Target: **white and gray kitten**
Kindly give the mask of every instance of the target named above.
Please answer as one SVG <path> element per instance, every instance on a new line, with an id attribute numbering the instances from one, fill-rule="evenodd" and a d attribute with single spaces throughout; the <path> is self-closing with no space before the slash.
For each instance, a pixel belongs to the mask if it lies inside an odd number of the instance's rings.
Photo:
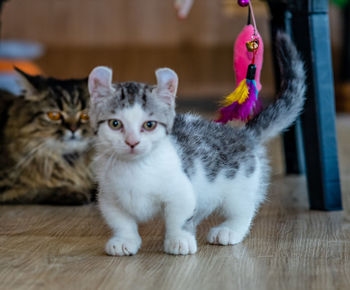
<path id="1" fill-rule="evenodd" d="M 234 128 L 203 119 L 189 114 L 175 115 L 175 99 L 178 83 L 177 74 L 170 69 L 164 68 L 156 70 L 157 86 L 151 86 L 143 83 L 129 82 L 112 84 L 112 71 L 105 67 L 96 67 L 89 76 L 89 89 L 91 96 L 90 118 L 92 126 L 97 133 L 96 156 L 95 161 L 97 178 L 99 185 L 99 205 L 102 213 L 113 232 L 113 237 L 107 242 L 105 250 L 110 255 L 135 255 L 141 246 L 141 238 L 138 232 L 138 223 L 146 221 L 160 213 L 164 216 L 166 228 L 164 247 L 165 253 L 187 255 L 197 252 L 195 227 L 216 209 L 226 218 L 223 223 L 211 229 L 208 235 L 208 242 L 212 244 L 231 245 L 241 242 L 248 233 L 254 216 L 260 204 L 264 200 L 268 183 L 269 168 L 263 143 L 292 124 L 300 112 L 304 103 L 305 79 L 303 65 L 295 48 L 287 36 L 280 34 L 278 38 L 279 57 L 283 83 L 281 92 L 277 101 L 269 106 L 242 128 Z"/>

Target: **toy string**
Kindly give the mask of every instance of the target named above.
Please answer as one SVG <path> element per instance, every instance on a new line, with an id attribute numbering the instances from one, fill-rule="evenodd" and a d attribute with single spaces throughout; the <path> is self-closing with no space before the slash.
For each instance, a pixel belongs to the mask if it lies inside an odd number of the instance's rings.
<path id="1" fill-rule="evenodd" d="M 249 21 L 251 18 L 253 22 L 254 32 L 252 38 L 258 39 L 257 33 L 258 33 L 257 27 L 254 14 L 253 8 L 250 0 L 249 2 L 249 12 L 248 17 Z M 256 49 L 253 50 L 253 55 L 252 64 L 254 64 L 255 63 Z"/>
<path id="2" fill-rule="evenodd" d="M 254 14 L 252 6 L 251 1 L 249 1 L 249 11 L 251 15 L 251 17 L 253 21 L 254 31 L 254 35 L 256 36 L 258 31 L 257 28 Z"/>
<path id="3" fill-rule="evenodd" d="M 255 64 L 255 58 L 257 50 L 255 48 L 253 51 L 253 55 L 252 64 Z"/>

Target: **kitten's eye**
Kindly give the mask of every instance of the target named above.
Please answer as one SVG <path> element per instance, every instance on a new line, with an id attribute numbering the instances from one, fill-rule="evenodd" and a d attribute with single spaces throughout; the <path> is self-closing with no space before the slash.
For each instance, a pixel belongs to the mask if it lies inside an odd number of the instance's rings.
<path id="1" fill-rule="evenodd" d="M 47 115 L 49 118 L 50 119 L 54 121 L 57 121 L 61 119 L 61 114 L 59 112 L 51 111 L 53 112 L 48 112 Z"/>
<path id="2" fill-rule="evenodd" d="M 108 124 L 110 128 L 114 130 L 118 130 L 122 128 L 123 126 L 122 122 L 120 120 L 114 119 L 112 119 L 108 121 Z"/>
<path id="3" fill-rule="evenodd" d="M 157 125 L 157 122 L 155 121 L 148 121 L 143 124 L 143 128 L 148 131 L 151 131 L 155 129 Z"/>
<path id="4" fill-rule="evenodd" d="M 83 121 L 88 121 L 89 119 L 89 115 L 86 113 L 82 113 L 80 116 L 80 120 Z"/>

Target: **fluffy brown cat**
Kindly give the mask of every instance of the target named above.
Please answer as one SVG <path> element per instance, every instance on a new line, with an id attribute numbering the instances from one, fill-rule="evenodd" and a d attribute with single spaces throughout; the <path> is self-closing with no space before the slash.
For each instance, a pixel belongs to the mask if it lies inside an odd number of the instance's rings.
<path id="1" fill-rule="evenodd" d="M 24 88 L 22 96 L 14 96 L 4 91 L 0 92 L 0 203 L 34 203 L 57 204 L 82 204 L 91 201 L 94 185 L 90 167 L 93 133 L 89 125 L 89 118 L 87 113 L 89 108 L 89 97 L 86 79 L 79 79 L 61 80 L 39 76 L 32 76 L 18 70 L 23 80 Z"/>

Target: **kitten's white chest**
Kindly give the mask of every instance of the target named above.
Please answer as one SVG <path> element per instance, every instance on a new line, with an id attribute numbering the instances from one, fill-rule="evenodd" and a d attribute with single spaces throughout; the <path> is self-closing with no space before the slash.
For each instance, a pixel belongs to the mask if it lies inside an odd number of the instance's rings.
<path id="1" fill-rule="evenodd" d="M 146 220 L 156 214 L 160 209 L 160 203 L 157 197 L 156 187 L 157 187 L 151 175 L 147 170 L 147 167 L 138 164 L 133 166 L 129 166 L 117 165 L 108 173 L 106 186 L 108 191 L 117 201 L 117 203 L 141 221 Z"/>
<path id="2" fill-rule="evenodd" d="M 101 187 L 105 193 L 112 195 L 119 205 L 135 217 L 140 221 L 145 221 L 160 212 L 163 201 L 167 199 L 167 195 L 169 191 L 169 187 L 175 186 L 178 176 L 182 174 L 181 164 L 173 148 L 169 147 L 164 150 L 159 147 L 157 153 L 139 161 L 131 162 L 127 162 L 117 161 L 104 171 L 103 183 L 100 182 Z"/>

